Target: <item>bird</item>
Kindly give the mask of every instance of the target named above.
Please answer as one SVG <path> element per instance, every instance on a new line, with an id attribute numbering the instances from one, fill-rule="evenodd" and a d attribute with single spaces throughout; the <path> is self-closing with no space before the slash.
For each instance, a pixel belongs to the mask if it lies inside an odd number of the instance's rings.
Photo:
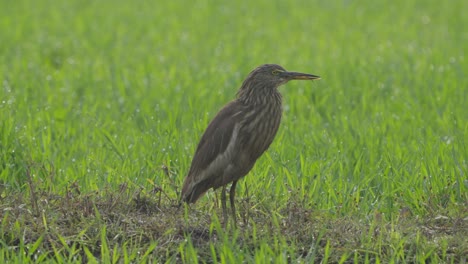
<path id="1" fill-rule="evenodd" d="M 182 187 L 180 204 L 185 203 L 194 203 L 206 192 L 211 188 L 215 190 L 222 186 L 221 198 L 224 222 L 224 226 L 228 220 L 226 201 L 226 186 L 232 182 L 229 195 L 231 209 L 234 226 L 236 226 L 235 191 L 236 185 L 239 180 L 249 173 L 260 156 L 267 150 L 274 139 L 279 127 L 282 116 L 282 96 L 278 90 L 280 86 L 292 80 L 315 80 L 321 77 L 304 73 L 287 71 L 282 66 L 275 64 L 263 64 L 251 71 L 238 90 L 236 98 L 221 109 L 207 127 L 200 140 L 192 160 L 191 165 Z"/>

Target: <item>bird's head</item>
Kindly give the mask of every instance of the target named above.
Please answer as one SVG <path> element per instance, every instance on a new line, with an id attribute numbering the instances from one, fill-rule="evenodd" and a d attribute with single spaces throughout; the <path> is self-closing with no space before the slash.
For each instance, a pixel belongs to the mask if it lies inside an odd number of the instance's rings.
<path id="1" fill-rule="evenodd" d="M 244 83 L 248 82 L 255 83 L 258 85 L 266 85 L 271 87 L 276 88 L 281 85 L 286 83 L 291 80 L 309 80 L 320 79 L 320 77 L 314 75 L 303 73 L 286 71 L 282 66 L 275 64 L 265 64 L 258 67 L 251 72 L 244 82 Z"/>
<path id="2" fill-rule="evenodd" d="M 258 67 L 252 71 L 244 81 L 238 93 L 238 97 L 247 96 L 251 97 L 255 95 L 260 95 L 277 92 L 276 90 L 279 86 L 284 84 L 291 80 L 311 80 L 320 79 L 320 77 L 315 75 L 303 73 L 295 72 L 291 72 L 286 70 L 279 65 L 275 64 L 265 64 Z"/>

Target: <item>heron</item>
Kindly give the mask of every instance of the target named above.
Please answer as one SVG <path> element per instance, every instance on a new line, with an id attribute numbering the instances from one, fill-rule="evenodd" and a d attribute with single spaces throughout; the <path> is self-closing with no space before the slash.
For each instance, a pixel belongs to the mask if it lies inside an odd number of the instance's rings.
<path id="1" fill-rule="evenodd" d="M 278 130 L 282 116 L 282 96 L 278 90 L 280 86 L 292 80 L 318 80 L 319 76 L 304 73 L 288 71 L 276 64 L 263 64 L 252 70 L 242 84 L 235 99 L 223 107 L 209 124 L 202 136 L 194 154 L 189 171 L 184 181 L 181 194 L 181 202 L 194 203 L 206 192 L 211 188 L 215 190 L 222 186 L 221 196 L 224 224 L 228 221 L 228 217 L 226 205 L 226 186 L 232 182 L 229 195 L 232 217 L 236 227 L 235 189 L 238 181 L 249 173 L 258 159 L 269 147 L 273 141 Z"/>

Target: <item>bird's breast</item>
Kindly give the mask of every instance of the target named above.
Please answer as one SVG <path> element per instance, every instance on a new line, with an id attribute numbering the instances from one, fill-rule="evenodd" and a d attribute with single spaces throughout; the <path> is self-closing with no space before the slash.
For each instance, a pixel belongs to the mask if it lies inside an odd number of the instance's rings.
<path id="1" fill-rule="evenodd" d="M 279 127 L 282 115 L 282 111 L 281 104 L 269 104 L 259 107 L 254 107 L 248 111 L 245 115 L 244 121 L 242 122 L 241 131 L 240 131 L 243 136 L 242 141 L 242 145 L 250 154 L 252 159 L 256 160 L 270 145 L 274 139 Z"/>

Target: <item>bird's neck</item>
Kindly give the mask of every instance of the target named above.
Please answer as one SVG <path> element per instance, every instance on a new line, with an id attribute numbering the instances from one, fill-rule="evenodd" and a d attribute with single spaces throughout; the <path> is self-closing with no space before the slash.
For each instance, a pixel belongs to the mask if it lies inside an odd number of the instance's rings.
<path id="1" fill-rule="evenodd" d="M 237 94 L 237 99 L 245 104 L 250 105 L 262 105 L 274 103 L 281 107 L 282 101 L 282 97 L 277 88 L 265 87 L 260 88 L 258 87 L 249 89 L 249 87 L 241 87 Z"/>

